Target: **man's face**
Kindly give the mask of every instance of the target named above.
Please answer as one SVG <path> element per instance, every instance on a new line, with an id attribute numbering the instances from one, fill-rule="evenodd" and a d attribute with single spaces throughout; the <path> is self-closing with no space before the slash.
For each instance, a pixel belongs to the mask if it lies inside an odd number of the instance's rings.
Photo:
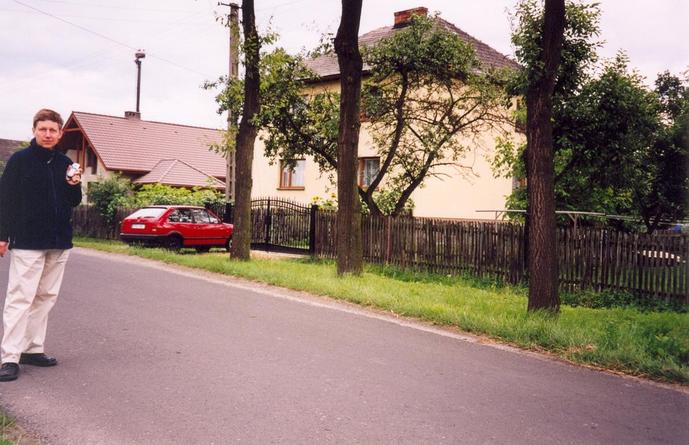
<path id="1" fill-rule="evenodd" d="M 33 129 L 33 133 L 37 143 L 41 146 L 47 149 L 53 149 L 57 144 L 62 136 L 62 132 L 57 122 L 49 121 L 38 121 Z"/>

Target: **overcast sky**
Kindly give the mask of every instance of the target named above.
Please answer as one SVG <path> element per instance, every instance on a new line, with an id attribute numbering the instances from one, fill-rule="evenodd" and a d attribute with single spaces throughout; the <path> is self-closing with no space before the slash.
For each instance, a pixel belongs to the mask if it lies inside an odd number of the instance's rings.
<path id="1" fill-rule="evenodd" d="M 31 117 L 41 107 L 53 108 L 67 117 L 72 110 L 122 116 L 125 110 L 134 110 L 136 103 L 136 67 L 133 61 L 136 48 L 146 49 L 147 57 L 143 60 L 141 107 L 142 119 L 210 127 L 223 127 L 224 119 L 217 115 L 212 93 L 200 89 L 202 83 L 226 73 L 228 64 L 228 32 L 215 19 L 217 14 L 226 14 L 230 8 L 217 6 L 217 0 L 0 0 L 0 138 L 24 140 L 30 138 Z M 634 67 L 652 82 L 656 74 L 667 69 L 678 75 L 689 68 L 689 0 L 602 0 L 601 39 L 607 42 L 600 54 L 610 58 L 620 49 L 626 50 Z M 470 34 L 506 54 L 511 55 L 509 12 L 517 0 L 364 0 L 360 33 L 393 23 L 393 12 L 424 5 Z M 339 0 L 255 0 L 258 26 L 263 31 L 269 26 L 280 35 L 280 44 L 292 52 L 315 46 L 323 32 L 337 32 L 341 5 Z"/>

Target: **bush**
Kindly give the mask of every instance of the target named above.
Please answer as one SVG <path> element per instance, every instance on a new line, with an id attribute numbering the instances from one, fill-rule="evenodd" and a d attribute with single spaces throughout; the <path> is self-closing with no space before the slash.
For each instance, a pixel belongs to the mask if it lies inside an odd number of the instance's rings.
<path id="1" fill-rule="evenodd" d="M 196 187 L 190 190 L 185 188 L 174 187 L 161 184 L 145 184 L 137 191 L 131 201 L 131 207 L 139 207 L 151 205 L 182 205 L 215 206 L 223 204 L 225 202 L 223 194 L 212 189 Z"/>
<path id="2" fill-rule="evenodd" d="M 155 205 L 191 205 L 216 207 L 225 203 L 224 194 L 212 189 L 197 187 L 189 189 L 159 184 L 148 184 L 141 186 L 136 192 L 132 183 L 127 179 L 115 174 L 109 178 L 90 183 L 88 195 L 88 200 L 108 223 L 112 223 L 115 217 L 118 208 L 134 208 Z"/>
<path id="3" fill-rule="evenodd" d="M 110 177 L 99 181 L 89 183 L 88 200 L 97 210 L 102 217 L 109 223 L 113 222 L 118 207 L 124 207 L 128 206 L 133 191 L 133 187 L 131 181 L 116 174 Z"/>

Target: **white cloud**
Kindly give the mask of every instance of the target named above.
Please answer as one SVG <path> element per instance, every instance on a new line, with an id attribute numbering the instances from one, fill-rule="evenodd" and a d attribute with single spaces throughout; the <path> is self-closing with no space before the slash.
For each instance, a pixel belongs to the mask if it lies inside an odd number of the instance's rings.
<path id="1" fill-rule="evenodd" d="M 12 0 L 0 0 L 0 93 L 0 138 L 21 139 L 29 137 L 31 116 L 40 107 L 52 107 L 67 116 L 72 110 L 118 115 L 135 108 L 136 67 L 133 61 L 135 48 L 144 48 L 149 55 L 143 60 L 141 110 L 144 119 L 213 127 L 224 127 L 224 119 L 217 115 L 212 93 L 201 89 L 202 82 L 226 73 L 228 62 L 228 31 L 216 22 L 214 10 L 226 15 L 228 8 L 219 8 L 214 0 L 109 0 L 20 0 L 21 2 L 72 22 L 75 26 L 25 7 Z M 632 65 L 651 78 L 664 69 L 679 73 L 689 66 L 689 40 L 686 35 L 689 24 L 689 6 L 685 0 L 604 0 L 602 4 L 602 39 L 608 41 L 601 54 L 609 58 L 620 48 L 627 50 Z M 515 0 L 494 0 L 479 2 L 471 0 L 379 0 L 364 2 L 360 33 L 392 24 L 394 11 L 425 5 L 467 32 L 504 53 L 512 53 L 507 12 Z M 271 28 L 281 34 L 280 44 L 293 52 L 316 45 L 322 32 L 337 32 L 341 4 L 339 0 L 258 0 L 255 5 L 260 29 Z M 111 39 L 103 38 L 83 30 L 79 25 Z"/>

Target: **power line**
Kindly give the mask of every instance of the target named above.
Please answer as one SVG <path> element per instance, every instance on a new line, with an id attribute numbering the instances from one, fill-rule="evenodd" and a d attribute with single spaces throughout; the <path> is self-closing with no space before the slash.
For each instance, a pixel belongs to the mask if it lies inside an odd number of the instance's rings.
<path id="1" fill-rule="evenodd" d="M 83 6 L 121 10 L 145 11 L 160 12 L 191 12 L 194 10 L 170 9 L 147 8 L 127 7 L 119 6 L 108 4 L 101 4 L 90 2 L 87 3 L 83 2 L 78 2 L 63 0 L 39 0 L 41 1 L 51 3 L 57 3 L 71 5 Z"/>
<path id="2" fill-rule="evenodd" d="M 116 22 L 146 23 L 161 24 L 174 24 L 179 22 L 175 20 L 171 21 L 148 20 L 144 19 L 133 19 L 123 18 L 103 17 L 85 16 L 77 15 L 62 15 L 61 18 L 78 18 L 83 19 Z M 34 14 L 38 15 L 43 14 L 36 11 L 27 11 L 12 9 L 8 9 L 0 8 L 0 11 L 17 13 L 28 14 Z M 207 25 L 207 23 L 198 22 L 197 25 Z"/>
<path id="3" fill-rule="evenodd" d="M 92 30 L 83 26 L 64 19 L 48 12 L 24 3 L 18 0 L 12 0 L 16 3 L 50 17 L 75 27 L 83 31 L 97 36 L 101 38 L 134 51 L 138 51 L 139 49 L 100 33 Z M 214 77 L 207 74 L 181 65 L 168 59 L 153 54 L 149 54 L 150 57 L 166 62 L 181 69 L 201 75 L 207 78 Z"/>
<path id="4" fill-rule="evenodd" d="M 50 13 L 34 7 L 18 0 L 12 0 L 16 3 L 50 17 L 80 29 L 86 32 L 97 36 L 121 46 L 137 51 L 138 49 L 126 44 L 111 38 L 110 37 L 80 25 L 57 16 Z"/>

